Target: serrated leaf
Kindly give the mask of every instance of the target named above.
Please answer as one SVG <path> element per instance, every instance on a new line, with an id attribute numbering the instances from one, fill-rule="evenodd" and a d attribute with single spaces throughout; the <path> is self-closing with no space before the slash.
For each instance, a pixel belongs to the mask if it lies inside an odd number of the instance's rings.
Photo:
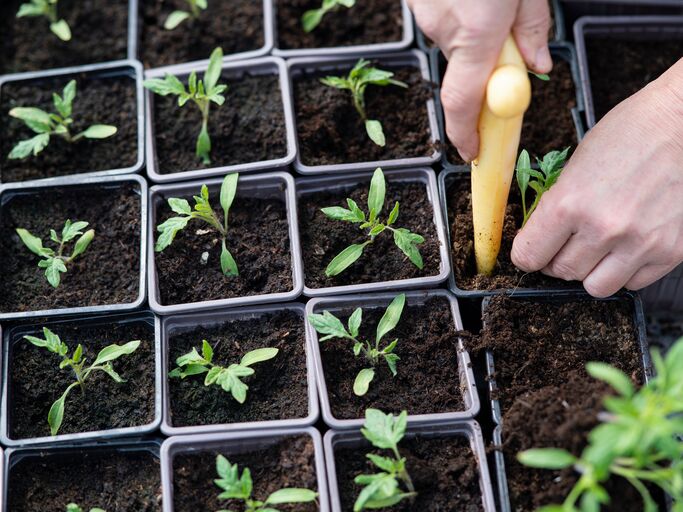
<path id="1" fill-rule="evenodd" d="M 367 393 L 370 384 L 374 378 L 375 372 L 373 368 L 365 368 L 360 371 L 357 375 L 354 381 L 353 388 L 354 394 L 358 396 L 363 396 Z"/>
<path id="2" fill-rule="evenodd" d="M 191 219 L 191 217 L 174 217 L 170 218 L 161 224 L 157 226 L 157 231 L 160 232 L 155 245 L 155 252 L 162 252 L 166 247 L 170 246 L 176 236 L 177 232 L 185 228 L 187 224 Z"/>
<path id="3" fill-rule="evenodd" d="M 402 411 L 398 418 L 391 414 L 386 414 L 377 409 L 370 408 L 366 410 L 364 427 L 361 430 L 362 434 L 376 447 L 382 449 L 392 449 L 396 447 L 405 434 L 407 423 L 407 411 Z"/>
<path id="4" fill-rule="evenodd" d="M 9 110 L 9 115 L 24 122 L 33 130 L 37 133 L 43 133 L 48 132 L 52 129 L 53 121 L 50 114 L 38 108 L 32 107 L 16 107 Z"/>
<path id="5" fill-rule="evenodd" d="M 65 264 L 60 258 L 47 258 L 49 259 L 39 261 L 38 266 L 45 269 L 45 275 L 49 284 L 55 288 L 59 286 L 61 279 L 60 274 L 67 271 Z"/>
<path id="6" fill-rule="evenodd" d="M 172 211 L 179 214 L 187 215 L 191 215 L 192 211 L 191 207 L 189 203 L 186 199 L 176 198 L 169 198 L 168 203 Z"/>
<path id="7" fill-rule="evenodd" d="M 35 136 L 30 139 L 24 140 L 15 145 L 7 157 L 10 159 L 22 159 L 27 157 L 32 154 L 35 156 L 38 154 L 49 144 L 50 138 L 49 134 L 44 133 Z"/>
<path id="8" fill-rule="evenodd" d="M 143 86 L 154 93 L 162 96 L 166 96 L 171 94 L 176 95 L 181 95 L 186 93 L 185 87 L 179 79 L 173 75 L 167 74 L 163 79 L 157 78 L 147 79 L 143 82 Z"/>
<path id="9" fill-rule="evenodd" d="M 310 323 L 318 333 L 330 336 L 342 338 L 349 338 L 350 334 L 346 330 L 342 322 L 335 316 L 328 311 L 325 311 L 321 314 L 311 314 L 307 317 Z"/>
<path id="10" fill-rule="evenodd" d="M 415 234 L 404 228 L 399 228 L 394 230 L 394 241 L 396 245 L 410 260 L 414 265 L 420 269 L 424 267 L 423 259 L 417 246 L 419 244 L 424 243 L 424 239 L 421 235 Z"/>

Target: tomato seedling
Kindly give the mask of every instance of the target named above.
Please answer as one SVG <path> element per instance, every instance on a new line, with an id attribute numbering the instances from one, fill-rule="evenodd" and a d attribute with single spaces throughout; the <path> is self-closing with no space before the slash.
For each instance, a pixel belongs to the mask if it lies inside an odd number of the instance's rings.
<path id="1" fill-rule="evenodd" d="M 65 19 L 60 19 L 57 12 L 58 0 L 29 0 L 31 1 L 21 4 L 19 10 L 16 15 L 17 18 L 26 17 L 43 17 L 48 18 L 50 30 L 61 40 L 66 42 L 71 40 L 72 34 L 69 26 Z"/>

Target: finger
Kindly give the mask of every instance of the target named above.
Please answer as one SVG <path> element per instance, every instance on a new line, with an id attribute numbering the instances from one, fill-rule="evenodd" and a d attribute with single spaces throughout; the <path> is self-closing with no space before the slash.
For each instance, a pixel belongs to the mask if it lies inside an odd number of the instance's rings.
<path id="1" fill-rule="evenodd" d="M 550 276 L 568 281 L 583 281 L 605 256 L 613 249 L 613 245 L 607 245 L 596 243 L 596 237 L 588 237 L 578 232 L 570 237 L 566 244 L 562 247 L 546 267 L 542 269 L 543 273 Z"/>
<path id="2" fill-rule="evenodd" d="M 626 284 L 625 287 L 630 290 L 639 290 L 646 287 L 660 279 L 671 272 L 676 266 L 658 265 L 646 265 L 646 266 L 638 270 Z"/>
<path id="3" fill-rule="evenodd" d="M 552 68 L 552 61 L 548 46 L 548 35 L 550 27 L 550 12 L 547 0 L 520 0 L 517 16 L 513 28 L 513 33 L 520 51 L 529 68 L 538 73 L 548 73 Z"/>
<path id="4" fill-rule="evenodd" d="M 619 251 L 615 251 L 608 254 L 593 270 L 583 281 L 583 285 L 586 291 L 593 297 L 602 298 L 608 297 L 616 293 L 624 287 L 634 276 L 642 266 L 639 258 L 635 258 L 630 254 Z"/>

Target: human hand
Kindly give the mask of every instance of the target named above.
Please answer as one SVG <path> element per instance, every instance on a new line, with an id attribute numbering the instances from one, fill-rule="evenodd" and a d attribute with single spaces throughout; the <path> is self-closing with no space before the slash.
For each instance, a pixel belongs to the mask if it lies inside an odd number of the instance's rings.
<path id="1" fill-rule="evenodd" d="M 470 161 L 477 157 L 479 146 L 477 125 L 488 79 L 496 65 L 503 43 L 511 31 L 528 67 L 537 73 L 547 73 L 553 68 L 547 42 L 550 25 L 549 9 L 547 0 L 407 0 L 421 30 L 440 47 L 448 60 L 448 64 L 441 89 L 441 98 L 445 115 L 447 135 L 465 161 Z"/>
<path id="2" fill-rule="evenodd" d="M 610 111 L 588 134 L 578 147 L 557 183 L 542 197 L 537 209 L 515 239 L 511 255 L 513 263 L 524 271 L 541 271 L 548 275 L 566 280 L 580 280 L 590 295 L 604 297 L 614 294 L 623 287 L 634 290 L 642 288 L 662 277 L 683 261 L 683 58 L 661 77 Z"/>

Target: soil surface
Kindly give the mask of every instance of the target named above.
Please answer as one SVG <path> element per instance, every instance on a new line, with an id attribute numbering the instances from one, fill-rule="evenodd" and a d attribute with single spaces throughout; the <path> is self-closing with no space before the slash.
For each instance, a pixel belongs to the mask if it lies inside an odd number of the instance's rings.
<path id="1" fill-rule="evenodd" d="M 335 338 L 320 343 L 323 366 L 333 415 L 340 419 L 364 418 L 366 408 L 377 408 L 386 412 L 399 413 L 406 409 L 410 415 L 464 411 L 463 388 L 465 384 L 460 382 L 458 375 L 458 338 L 449 302 L 446 298 L 432 298 L 422 306 L 406 306 L 397 327 L 382 341 L 383 346 L 397 337 L 398 343 L 394 351 L 400 358 L 397 364 L 397 376 L 393 377 L 385 361 L 377 366 L 375 376 L 366 395 L 359 397 L 353 393 L 353 383 L 358 372 L 370 366 L 362 356 L 355 357 L 352 349 L 353 343 Z M 373 309 L 365 308 L 359 339 L 374 342 L 377 325 L 385 311 L 385 307 Z M 353 309 L 341 313 L 334 313 L 346 324 Z"/>
<path id="2" fill-rule="evenodd" d="M 73 502 L 88 510 L 93 507 L 103 507 L 108 512 L 161 512 L 161 488 L 159 460 L 150 453 L 121 453 L 91 449 L 81 450 L 76 454 L 40 456 L 22 460 L 10 471 L 8 489 L 8 510 L 15 512 L 63 512 L 67 504 Z"/>
<path id="3" fill-rule="evenodd" d="M 294 76 L 294 99 L 301 162 L 309 166 L 429 156 L 436 150 L 432 142 L 426 103 L 432 96 L 433 92 L 430 85 L 423 79 L 419 69 L 412 67 L 394 67 L 372 63 L 381 69 L 394 71 L 396 79 L 409 85 L 408 89 L 397 86 L 369 86 L 365 92 L 366 112 L 369 119 L 377 119 L 382 123 L 387 146 L 379 147 L 369 139 L 363 122 L 354 107 L 352 97 L 349 91 L 326 86 L 320 82 L 320 78 L 330 75 L 347 76 L 350 67 L 323 73 L 302 73 Z"/>
<path id="4" fill-rule="evenodd" d="M 253 484 L 253 497 L 262 500 L 275 491 L 287 487 L 305 488 L 317 491 L 317 483 L 313 442 L 307 435 L 284 438 L 266 448 L 235 454 L 228 449 L 220 449 L 216 451 L 176 455 L 173 459 L 174 511 L 179 512 L 209 511 L 223 509 L 243 511 L 243 504 L 236 500 L 218 500 L 217 497 L 222 491 L 213 483 L 217 476 L 215 463 L 217 454 L 222 453 L 232 464 L 238 464 L 240 475 L 245 468 L 250 468 Z M 281 505 L 276 506 L 282 512 L 313 512 L 318 510 L 317 503 Z"/>
<path id="5" fill-rule="evenodd" d="M 26 0 L 6 0 L 0 3 L 0 74 L 57 68 L 123 59 L 127 58 L 128 32 L 128 1 L 92 0 L 60 0 L 58 6 L 58 15 L 67 21 L 71 29 L 72 39 L 68 42 L 63 42 L 50 31 L 47 17 L 30 17 L 16 18 L 19 7 Z"/>
<path id="6" fill-rule="evenodd" d="M 304 33 L 300 20 L 306 11 L 320 8 L 320 0 L 276 0 L 275 5 L 277 24 L 277 47 L 281 49 L 316 48 L 372 44 L 400 41 L 403 36 L 403 18 L 400 0 L 371 0 L 360 2 L 350 9 L 342 7 L 326 14 L 320 24 L 310 33 Z"/>
<path id="7" fill-rule="evenodd" d="M 173 30 L 165 30 L 163 26 L 169 14 L 175 10 L 187 10 L 188 5 L 185 0 L 140 0 L 139 24 L 140 28 L 140 57 L 146 68 L 164 66 L 209 58 L 212 51 L 217 47 L 221 47 L 225 55 L 260 49 L 264 44 L 263 0 L 238 0 L 209 2 L 208 10 L 202 11 L 198 20 L 187 20 Z"/>
<path id="8" fill-rule="evenodd" d="M 63 423 L 58 434 L 66 434 L 146 425 L 154 421 L 155 373 L 154 328 L 141 320 L 134 323 L 79 327 L 75 324 L 50 328 L 69 346 L 69 354 L 73 353 L 79 343 L 83 346 L 83 355 L 91 364 L 101 349 L 112 344 L 122 344 L 135 340 L 142 340 L 136 351 L 113 362 L 113 367 L 126 382 L 118 384 L 103 372 L 93 372 L 86 383 L 86 391 L 83 395 L 79 388 L 74 388 L 67 398 Z M 76 378 L 70 369 L 59 369 L 60 357 L 23 340 L 18 340 L 13 349 L 10 372 L 10 422 L 11 436 L 16 439 L 23 438 L 49 436 L 50 430 L 47 421 L 48 412 L 52 404 Z M 31 334 L 43 338 L 42 332 L 38 331 Z"/>
<path id="9" fill-rule="evenodd" d="M 202 116 L 198 107 L 190 101 L 183 108 L 177 106 L 177 97 L 153 95 L 154 115 L 154 136 L 157 158 L 158 172 L 165 174 L 275 159 L 285 157 L 287 153 L 286 130 L 282 97 L 278 76 L 251 76 L 243 74 L 240 76 L 226 76 L 217 82 L 228 85 L 225 95 L 226 101 L 221 107 L 213 103 L 210 108 L 209 129 L 212 147 L 210 164 L 206 165 L 195 155 L 196 139 L 201 128 Z M 187 141 L 181 145 L 178 141 Z"/>
<path id="10" fill-rule="evenodd" d="M 400 204 L 400 212 L 394 226 L 404 227 L 423 236 L 426 241 L 418 246 L 423 258 L 424 268 L 419 270 L 395 244 L 391 232 L 382 233 L 376 237 L 374 242 L 366 247 L 361 258 L 339 275 L 332 277 L 325 276 L 325 269 L 336 255 L 352 243 L 362 243 L 368 239 L 366 230 L 359 230 L 358 225 L 330 219 L 320 211 L 322 207 L 335 206 L 347 207 L 346 198 L 352 198 L 367 214 L 368 181 L 340 192 L 317 192 L 300 196 L 298 203 L 300 232 L 304 263 L 306 285 L 313 288 L 387 281 L 438 275 L 440 266 L 440 246 L 433 220 L 433 209 L 423 184 L 394 182 L 387 180 L 385 205 L 379 217 L 386 219 L 397 200 Z"/>
<path id="11" fill-rule="evenodd" d="M 638 91 L 657 78 L 680 59 L 683 42 L 679 36 L 676 40 L 658 41 L 637 41 L 591 36 L 586 41 L 586 47 L 596 121 L 601 118 L 616 105 Z"/>
<path id="12" fill-rule="evenodd" d="M 3 263 L 3 271 L 0 275 L 0 312 L 26 311 L 126 303 L 132 303 L 139 296 L 140 266 L 140 192 L 137 184 L 126 183 L 106 186 L 90 186 L 45 189 L 31 194 L 15 196 L 2 205 L 0 216 L 0 235 L 4 241 L 0 246 L 0 259 Z M 94 229 L 96 234 L 86 251 L 67 266 L 67 272 L 61 275 L 61 284 L 55 289 L 48 283 L 43 270 L 38 267 L 39 257 L 28 250 L 14 230 L 19 227 L 27 229 L 33 234 L 42 238 L 44 246 L 56 249 L 56 244 L 49 239 L 49 229 L 61 230 L 66 220 L 89 222 L 88 229 Z M 73 250 L 73 245 L 68 245 L 68 250 Z"/>
<path id="13" fill-rule="evenodd" d="M 238 185 L 237 196 L 231 208 L 227 241 L 227 246 L 236 261 L 240 275 L 235 277 L 227 276 L 222 273 L 220 263 L 221 242 L 220 235 L 206 223 L 195 220 L 177 234 L 173 243 L 162 252 L 155 255 L 161 304 L 177 304 L 290 291 L 293 287 L 292 266 L 285 199 L 256 199 L 242 196 Z M 166 203 L 157 202 L 154 206 L 157 211 L 157 226 L 174 215 Z M 223 218 L 223 212 L 218 203 L 218 187 L 211 187 L 210 198 L 217 216 Z M 203 252 L 208 252 L 206 263 L 202 263 Z M 194 204 L 193 198 L 186 196 L 187 200 Z"/>
<path id="14" fill-rule="evenodd" d="M 15 107 L 38 107 L 49 113 L 56 113 L 52 98 L 53 91 L 61 96 L 64 86 L 73 78 L 77 83 L 77 94 L 73 104 L 71 132 L 74 136 L 94 124 L 109 124 L 117 127 L 117 133 L 108 138 L 100 140 L 85 139 L 72 143 L 58 136 L 52 136 L 49 145 L 38 155 L 19 160 L 11 160 L 7 157 L 15 144 L 36 134 L 20 120 L 7 117 L 7 123 L 0 124 L 0 182 L 11 182 L 128 167 L 135 165 L 138 156 L 137 137 L 138 132 L 136 86 L 135 80 L 131 77 L 122 76 L 107 78 L 99 78 L 91 74 L 82 73 L 74 76 L 23 83 L 11 82 L 3 86 L 0 101 L 0 112 L 5 113 Z"/>
<path id="15" fill-rule="evenodd" d="M 172 422 L 174 426 L 202 425 L 302 418 L 308 415 L 308 398 L 304 319 L 295 311 L 284 311 L 247 320 L 235 320 L 212 328 L 198 327 L 189 331 L 172 333 L 169 342 L 169 372 L 176 367 L 175 360 L 195 348 L 201 351 L 201 340 L 207 340 L 214 349 L 214 364 L 226 367 L 233 363 L 238 363 L 242 356 L 252 350 L 266 347 L 279 348 L 279 353 L 275 358 L 254 366 L 256 373 L 242 380 L 249 386 L 246 403 L 240 404 L 218 386 L 204 386 L 204 375 L 184 379 L 170 378 L 169 383 Z"/>
<path id="16" fill-rule="evenodd" d="M 440 512 L 444 511 L 477 512 L 484 510 L 479 481 L 479 469 L 468 440 L 460 435 L 451 437 L 431 439 L 418 437 L 401 441 L 399 445 L 399 453 L 407 459 L 406 466 L 418 494 L 413 500 L 403 500 L 389 510 L 399 512 Z M 386 457 L 387 452 L 382 450 L 346 447 L 335 449 L 335 457 L 342 510 L 350 512 L 363 487 L 352 482 L 357 474 L 374 474 L 378 470 L 364 455 L 369 452 Z"/>

